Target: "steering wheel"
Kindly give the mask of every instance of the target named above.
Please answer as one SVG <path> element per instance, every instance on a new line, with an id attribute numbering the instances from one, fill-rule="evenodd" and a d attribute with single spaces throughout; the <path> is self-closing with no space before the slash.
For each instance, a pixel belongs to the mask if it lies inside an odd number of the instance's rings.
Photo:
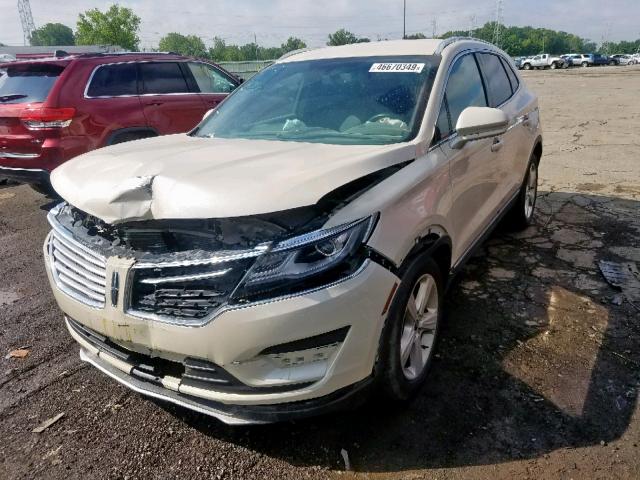
<path id="1" fill-rule="evenodd" d="M 399 120 L 404 122 L 401 118 L 393 116 L 389 114 L 385 113 L 381 113 L 373 116 L 366 121 L 366 123 L 373 123 L 385 118 L 389 118 L 395 120 Z"/>

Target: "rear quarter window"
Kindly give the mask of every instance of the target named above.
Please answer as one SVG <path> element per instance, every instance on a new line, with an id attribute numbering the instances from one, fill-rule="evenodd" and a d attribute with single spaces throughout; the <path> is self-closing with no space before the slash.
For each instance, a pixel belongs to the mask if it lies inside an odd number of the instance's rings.
<path id="1" fill-rule="evenodd" d="M 511 84 L 512 91 L 514 94 L 519 87 L 519 81 L 516 75 L 508 61 L 503 58 L 501 58 L 503 65 L 508 76 Z"/>
<path id="2" fill-rule="evenodd" d="M 91 97 L 114 97 L 128 95 L 137 95 L 137 75 L 135 63 L 122 64 L 105 65 L 98 68 L 94 73 L 87 91 L 87 95 Z"/>
<path id="3" fill-rule="evenodd" d="M 60 65 L 34 64 L 28 65 L 17 65 L 8 67 L 5 74 L 0 76 L 0 104 L 12 104 L 42 102 L 46 100 L 51 89 L 61 74 L 65 67 Z"/>

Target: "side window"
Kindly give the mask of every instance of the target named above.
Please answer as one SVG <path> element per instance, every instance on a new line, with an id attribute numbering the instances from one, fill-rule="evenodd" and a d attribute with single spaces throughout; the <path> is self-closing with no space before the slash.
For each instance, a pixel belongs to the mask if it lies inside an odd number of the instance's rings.
<path id="1" fill-rule="evenodd" d="M 498 107 L 512 96 L 511 85 L 506 72 L 498 56 L 493 54 L 485 53 L 476 54 L 480 64 L 488 91 L 489 103 L 489 107 Z"/>
<path id="2" fill-rule="evenodd" d="M 148 94 L 189 93 L 188 86 L 178 63 L 168 62 L 158 62 L 156 63 L 140 63 L 139 66 L 142 83 L 142 93 Z"/>
<path id="3" fill-rule="evenodd" d="M 189 62 L 188 66 L 194 77 L 201 93 L 229 93 L 236 88 L 236 84 L 209 65 L 202 63 L 195 63 Z"/>
<path id="4" fill-rule="evenodd" d="M 503 58 L 501 58 L 504 68 L 506 71 L 511 85 L 512 93 L 515 93 L 519 86 L 519 81 L 516 74 L 515 74 L 513 69 L 509 63 L 508 61 Z"/>
<path id="5" fill-rule="evenodd" d="M 465 108 L 472 106 L 487 107 L 487 102 L 483 85 L 479 70 L 473 54 L 469 54 L 457 60 L 451 70 L 446 89 L 446 96 L 449 109 L 451 125 L 454 130 L 456 126 L 459 116 Z"/>
<path id="6" fill-rule="evenodd" d="M 111 97 L 127 95 L 137 95 L 137 74 L 136 65 L 132 63 L 126 63 L 122 64 L 106 65 L 98 68 L 93 75 L 91 82 L 87 90 L 87 96 L 92 97 Z"/>

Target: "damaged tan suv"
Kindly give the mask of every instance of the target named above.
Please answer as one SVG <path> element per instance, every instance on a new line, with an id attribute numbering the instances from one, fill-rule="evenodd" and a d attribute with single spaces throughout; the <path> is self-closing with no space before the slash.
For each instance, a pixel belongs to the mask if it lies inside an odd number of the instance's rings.
<path id="1" fill-rule="evenodd" d="M 214 416 L 228 424 L 265 423 L 326 412 L 361 400 L 373 388 L 398 401 L 411 397 L 424 382 L 442 319 L 443 297 L 448 281 L 503 216 L 516 229 L 530 224 L 536 203 L 538 165 L 542 147 L 537 100 L 515 72 L 508 56 L 492 45 L 475 40 L 459 39 L 378 42 L 297 52 L 282 59 L 241 86 L 190 133 L 143 140 L 110 147 L 78 157 L 53 171 L 52 184 L 65 201 L 48 214 L 52 229 L 44 247 L 47 273 L 70 333 L 81 346 L 81 358 L 132 390 Z"/>

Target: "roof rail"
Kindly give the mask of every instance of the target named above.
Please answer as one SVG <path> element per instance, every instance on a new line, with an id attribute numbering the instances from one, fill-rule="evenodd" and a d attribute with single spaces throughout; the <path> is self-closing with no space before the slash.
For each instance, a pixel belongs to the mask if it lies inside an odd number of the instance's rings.
<path id="1" fill-rule="evenodd" d="M 488 41 L 472 37 L 458 36 L 453 36 L 455 37 L 450 37 L 442 40 L 438 47 L 434 53 L 437 55 L 441 54 L 444 49 L 450 45 L 456 42 L 465 40 L 469 41 L 473 41 L 480 42 L 485 44 L 490 45 L 495 47 L 495 45 Z"/>
<path id="2" fill-rule="evenodd" d="M 314 48 L 308 47 L 300 49 L 299 49 L 288 52 L 279 57 L 278 60 L 282 60 L 295 55 L 309 51 L 314 50 Z"/>
<path id="3" fill-rule="evenodd" d="M 157 55 L 182 55 L 175 52 L 147 52 L 121 51 L 119 52 L 91 52 L 83 53 L 76 56 L 83 57 L 110 56 L 140 55 L 146 55 L 150 56 Z"/>

